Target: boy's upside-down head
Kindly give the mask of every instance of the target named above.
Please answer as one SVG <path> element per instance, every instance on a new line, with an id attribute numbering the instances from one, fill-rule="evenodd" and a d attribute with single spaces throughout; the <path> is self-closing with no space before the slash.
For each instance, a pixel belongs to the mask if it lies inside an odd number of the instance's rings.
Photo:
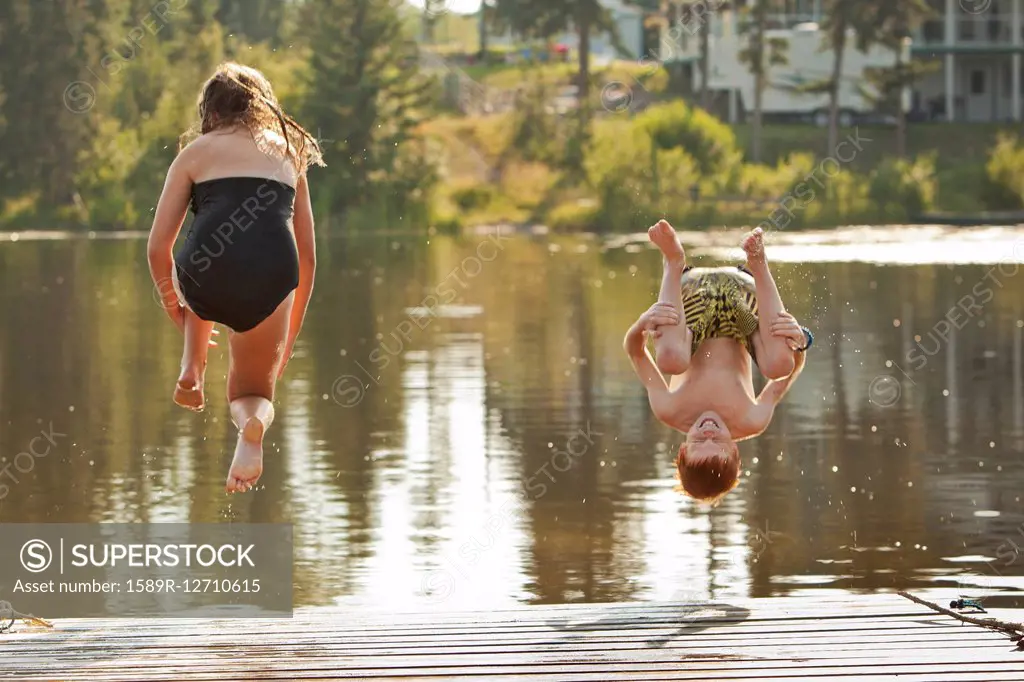
<path id="1" fill-rule="evenodd" d="M 680 447 L 676 461 L 677 473 L 680 484 L 677 489 L 698 500 L 715 505 L 738 484 L 740 467 L 739 448 L 722 419 L 716 412 L 705 412 L 697 418 L 686 435 L 686 440 Z"/>

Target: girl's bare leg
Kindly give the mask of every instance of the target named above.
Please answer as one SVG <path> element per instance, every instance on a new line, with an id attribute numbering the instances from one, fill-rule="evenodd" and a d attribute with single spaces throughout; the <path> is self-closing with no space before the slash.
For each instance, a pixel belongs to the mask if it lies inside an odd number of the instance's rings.
<path id="1" fill-rule="evenodd" d="M 681 278 L 686 265 L 686 257 L 675 231 L 667 221 L 662 220 L 648 230 L 649 237 L 653 243 L 659 247 L 663 256 L 663 275 L 658 302 L 671 304 L 679 312 L 680 320 L 679 325 L 659 327 L 660 336 L 656 337 L 654 342 L 657 366 L 664 375 L 677 375 L 685 373 L 689 366 L 691 336 L 687 327 L 681 294 Z"/>
<path id="2" fill-rule="evenodd" d="M 194 411 L 202 411 L 205 405 L 205 398 L 203 388 L 209 348 L 214 330 L 214 323 L 203 320 L 185 306 L 184 327 L 184 344 L 180 375 L 175 388 L 173 399 L 176 404 Z M 183 304 L 184 298 L 177 276 L 177 269 L 172 267 L 172 285 L 179 301 Z"/>
<path id="3" fill-rule="evenodd" d="M 273 314 L 252 330 L 242 333 L 232 333 L 230 337 L 230 358 L 227 393 L 232 419 L 239 432 L 234 457 L 227 477 L 226 488 L 227 492 L 244 492 L 250 490 L 260 478 L 263 468 L 263 437 L 275 417 L 273 404 L 278 370 L 282 361 L 294 296 L 293 292 Z"/>
<path id="4" fill-rule="evenodd" d="M 741 245 L 747 256 L 747 267 L 755 280 L 759 324 L 758 335 L 759 339 L 757 363 L 762 372 L 768 379 L 782 379 L 792 374 L 795 366 L 794 351 L 789 348 L 785 338 L 774 336 L 771 330 L 773 322 L 785 309 L 765 256 L 762 229 L 758 228 L 744 237 Z"/>
<path id="5" fill-rule="evenodd" d="M 203 320 L 186 308 L 184 328 L 184 346 L 180 374 L 175 389 L 173 399 L 176 404 L 195 411 L 202 411 L 206 402 L 203 389 L 208 356 L 208 350 L 213 331 L 214 323 Z"/>

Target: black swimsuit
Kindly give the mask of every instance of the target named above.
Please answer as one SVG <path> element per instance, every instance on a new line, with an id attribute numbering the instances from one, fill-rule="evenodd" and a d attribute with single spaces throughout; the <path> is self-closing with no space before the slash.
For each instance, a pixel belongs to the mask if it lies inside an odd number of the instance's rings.
<path id="1" fill-rule="evenodd" d="M 295 188 L 275 180 L 252 177 L 227 177 L 193 184 L 191 206 L 195 217 L 183 245 L 174 258 L 180 288 L 190 309 L 202 319 L 222 324 L 237 332 L 250 331 L 272 314 L 299 284 L 299 266 L 297 248 L 291 227 L 295 194 Z"/>

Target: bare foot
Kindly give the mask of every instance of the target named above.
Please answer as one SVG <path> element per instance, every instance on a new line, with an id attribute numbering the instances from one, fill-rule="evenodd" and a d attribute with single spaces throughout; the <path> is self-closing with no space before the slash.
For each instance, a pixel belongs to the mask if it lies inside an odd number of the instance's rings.
<path id="1" fill-rule="evenodd" d="M 199 367 L 184 367 L 178 380 L 173 395 L 173 399 L 176 404 L 192 411 L 201 412 L 205 405 L 205 398 L 203 388 L 203 369 Z"/>
<path id="2" fill-rule="evenodd" d="M 685 265 L 686 259 L 685 251 L 679 242 L 677 235 L 674 229 L 666 220 L 661 220 L 647 231 L 650 239 L 662 252 L 667 263 L 675 265 Z"/>
<path id="3" fill-rule="evenodd" d="M 766 263 L 762 229 L 759 227 L 745 235 L 741 243 L 741 246 L 747 256 L 747 264 L 748 268 L 760 267 Z"/>
<path id="4" fill-rule="evenodd" d="M 251 417 L 239 433 L 234 456 L 227 478 L 226 487 L 226 492 L 247 492 L 256 484 L 262 473 L 263 467 L 263 452 L 262 443 L 265 427 L 259 419 Z"/>

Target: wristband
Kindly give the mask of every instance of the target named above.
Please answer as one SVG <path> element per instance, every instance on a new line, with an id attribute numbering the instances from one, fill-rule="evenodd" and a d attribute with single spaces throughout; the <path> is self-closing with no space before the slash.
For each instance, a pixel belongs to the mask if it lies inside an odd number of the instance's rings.
<path id="1" fill-rule="evenodd" d="M 806 341 L 805 345 L 802 348 L 798 349 L 798 352 L 804 352 L 813 346 L 814 339 L 813 335 L 808 328 L 802 326 L 801 328 L 804 334 Z"/>

